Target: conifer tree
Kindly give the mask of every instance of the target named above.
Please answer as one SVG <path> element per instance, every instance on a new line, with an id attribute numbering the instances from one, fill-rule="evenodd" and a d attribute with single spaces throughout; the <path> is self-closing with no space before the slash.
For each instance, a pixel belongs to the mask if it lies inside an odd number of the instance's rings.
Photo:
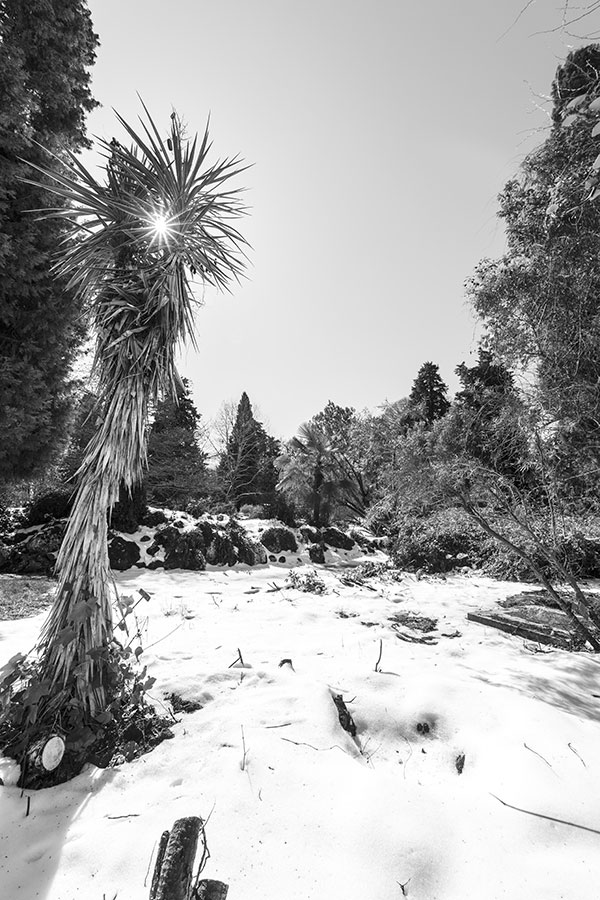
<path id="1" fill-rule="evenodd" d="M 418 407 L 422 412 L 426 423 L 429 427 L 438 419 L 443 417 L 448 411 L 450 407 L 450 403 L 447 398 L 447 386 L 439 374 L 439 366 L 427 360 L 421 367 L 414 381 L 409 397 L 409 406 L 414 409 Z"/>
<path id="2" fill-rule="evenodd" d="M 238 404 L 235 420 L 219 463 L 218 470 L 227 498 L 233 502 L 238 511 L 243 504 L 271 503 L 274 499 L 277 477 L 274 462 L 280 452 L 279 443 L 267 434 L 262 424 L 255 419 L 248 394 L 244 391 Z"/>
<path id="3" fill-rule="evenodd" d="M 0 435 L 0 483 L 31 476 L 42 469 L 61 442 L 69 410 L 69 372 L 83 333 L 82 312 L 65 278 L 59 278 L 51 271 L 53 256 L 66 232 L 61 219 L 41 219 L 30 211 L 64 204 L 42 188 L 20 180 L 33 174 L 22 159 L 48 167 L 59 167 L 65 148 L 75 151 L 85 146 L 85 115 L 96 105 L 90 93 L 88 68 L 94 63 L 97 42 L 85 0 L 0 0 Z"/>
<path id="4" fill-rule="evenodd" d="M 148 441 L 148 469 L 145 481 L 148 499 L 152 503 L 178 509 L 183 508 L 188 501 L 198 499 L 206 487 L 206 459 L 198 445 L 196 435 L 200 416 L 190 395 L 190 386 L 187 379 L 183 379 L 176 398 L 168 396 L 158 404 Z"/>

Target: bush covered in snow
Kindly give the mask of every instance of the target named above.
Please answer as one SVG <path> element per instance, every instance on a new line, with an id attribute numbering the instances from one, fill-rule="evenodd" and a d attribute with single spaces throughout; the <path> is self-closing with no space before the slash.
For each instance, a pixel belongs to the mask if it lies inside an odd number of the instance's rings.
<path id="1" fill-rule="evenodd" d="M 465 565 L 480 567 L 487 559 L 492 550 L 484 533 L 462 510 L 444 510 L 424 518 L 412 518 L 400 519 L 397 523 L 397 531 L 392 547 L 391 555 L 395 566 L 408 571 L 424 570 L 431 573 L 446 572 Z"/>
<path id="2" fill-rule="evenodd" d="M 398 519 L 391 554 L 394 566 L 407 571 L 423 570 L 430 573 L 444 573 L 466 565 L 479 570 L 484 574 L 497 579 L 531 582 L 536 580 L 534 574 L 522 558 L 489 536 L 465 513 L 458 508 L 438 512 L 423 518 Z M 577 578 L 600 578 L 600 522 L 592 520 L 583 523 L 579 520 L 563 518 L 557 535 L 556 550 L 558 558 L 569 567 Z M 508 518 L 493 522 L 499 531 L 524 549 L 543 572 L 552 576 L 552 571 L 547 562 L 532 542 L 526 542 Z M 533 516 L 531 524 L 538 531 L 543 525 Z"/>

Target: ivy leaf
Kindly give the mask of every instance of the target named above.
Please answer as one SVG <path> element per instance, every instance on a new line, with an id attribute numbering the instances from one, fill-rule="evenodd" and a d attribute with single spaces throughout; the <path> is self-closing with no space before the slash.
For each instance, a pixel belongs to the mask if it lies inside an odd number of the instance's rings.
<path id="1" fill-rule="evenodd" d="M 55 640 L 57 644 L 61 646 L 65 646 L 69 643 L 75 638 L 77 633 L 75 629 L 71 626 L 66 626 L 57 633 Z"/>
<path id="2" fill-rule="evenodd" d="M 142 688 L 145 692 L 151 689 L 155 683 L 156 682 L 156 678 L 152 677 L 148 677 L 144 683 L 143 683 Z"/>
<path id="3" fill-rule="evenodd" d="M 91 600 L 89 601 L 81 601 L 74 606 L 72 617 L 73 623 L 77 625 L 81 624 L 88 620 L 92 615 L 97 605 L 95 600 Z"/>

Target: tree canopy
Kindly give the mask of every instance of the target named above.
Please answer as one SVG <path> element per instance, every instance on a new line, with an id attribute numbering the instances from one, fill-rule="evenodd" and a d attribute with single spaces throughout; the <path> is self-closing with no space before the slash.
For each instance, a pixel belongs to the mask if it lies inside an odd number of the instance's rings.
<path id="1" fill-rule="evenodd" d="M 85 116 L 96 105 L 89 90 L 90 70 L 98 41 L 84 0 L 4 0 L 0 5 L 0 430 L 0 483 L 31 476 L 40 471 L 62 444 L 65 423 L 69 415 L 71 366 L 84 334 L 85 325 L 81 305 L 66 280 L 51 270 L 55 252 L 66 231 L 60 218 L 42 219 L 31 212 L 66 203 L 47 192 L 43 184 L 33 185 L 22 180 L 33 172 L 24 161 L 59 168 L 67 149 L 75 151 L 86 145 Z"/>

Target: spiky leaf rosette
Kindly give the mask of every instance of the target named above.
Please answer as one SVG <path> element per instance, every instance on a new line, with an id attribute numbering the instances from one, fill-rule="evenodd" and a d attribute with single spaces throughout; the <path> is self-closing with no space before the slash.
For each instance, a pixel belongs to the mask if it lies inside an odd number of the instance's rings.
<path id="1" fill-rule="evenodd" d="M 92 314 L 97 336 L 95 360 L 101 403 L 101 422 L 88 447 L 81 467 L 76 497 L 57 562 L 59 581 L 56 599 L 40 639 L 43 677 L 56 688 L 70 692 L 92 715 L 107 704 L 107 661 L 113 636 L 107 539 L 107 513 L 117 500 L 121 483 L 130 488 L 141 480 L 146 458 L 146 424 L 149 404 L 160 394 L 175 390 L 175 353 L 180 340 L 193 339 L 193 279 L 225 289 L 243 271 L 245 242 L 232 223 L 244 212 L 238 192 L 225 189 L 227 182 L 243 170 L 237 158 L 206 165 L 210 146 L 207 129 L 202 139 L 185 140 L 177 116 L 172 115 L 169 137 L 164 141 L 145 107 L 146 118 L 138 132 L 117 116 L 132 142 L 130 149 L 115 141 L 101 141 L 106 177 L 102 184 L 70 153 L 67 168 L 43 172 L 46 187 L 71 205 L 51 211 L 71 224 L 71 236 L 62 247 L 56 271 L 68 276 Z"/>

